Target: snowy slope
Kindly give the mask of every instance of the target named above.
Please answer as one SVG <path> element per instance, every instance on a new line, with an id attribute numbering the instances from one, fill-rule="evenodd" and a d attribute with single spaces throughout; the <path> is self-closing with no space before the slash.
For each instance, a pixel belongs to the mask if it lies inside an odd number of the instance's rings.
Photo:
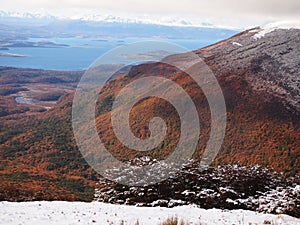
<path id="1" fill-rule="evenodd" d="M 102 224 L 113 224 L 117 225 L 122 224 L 136 224 L 138 219 L 140 225 L 156 225 L 164 220 L 176 215 L 179 219 L 183 219 L 190 224 L 207 224 L 211 225 L 215 224 L 219 225 L 222 224 L 260 224 L 295 225 L 300 224 L 300 220 L 286 215 L 275 215 L 258 213 L 250 211 L 240 210 L 224 211 L 217 209 L 211 209 L 209 210 L 201 209 L 191 205 L 172 208 L 149 207 L 140 207 L 121 205 L 115 205 L 97 202 L 88 203 L 78 202 L 44 202 L 24 202 L 20 203 L 4 202 L 0 202 L 0 224 L 10 225 L 11 224 L 28 224 L 32 225 L 37 224 Z"/>
<path id="2" fill-rule="evenodd" d="M 278 29 L 300 29 L 300 21 L 280 21 L 278 22 L 271 23 L 260 27 L 260 29 L 251 31 L 252 32 L 259 32 L 253 36 L 255 37 L 253 38 L 259 38 L 263 37 L 267 34 L 272 32 Z"/>

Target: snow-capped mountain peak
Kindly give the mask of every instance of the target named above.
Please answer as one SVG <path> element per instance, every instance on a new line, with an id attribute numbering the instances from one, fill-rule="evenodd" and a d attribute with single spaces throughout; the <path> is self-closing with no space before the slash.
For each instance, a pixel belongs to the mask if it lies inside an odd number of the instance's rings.
<path id="1" fill-rule="evenodd" d="M 63 14 L 58 14 L 53 15 L 46 12 L 9 12 L 0 10 L 0 18 L 15 18 L 38 19 L 54 19 L 61 20 L 59 19 L 68 20 L 78 20 L 94 22 L 122 23 L 152 24 L 159 25 L 169 26 L 192 27 L 204 27 L 217 28 L 213 24 L 203 21 L 199 19 L 195 20 L 184 19 L 184 18 L 166 16 L 162 17 L 158 17 L 146 15 L 140 15 L 136 16 L 132 15 L 114 15 L 111 13 L 89 12 L 75 12 L 69 15 Z"/>
<path id="2" fill-rule="evenodd" d="M 1 10 L 0 11 L 0 18 L 7 17 L 19 18 L 34 19 L 52 19 L 56 18 L 56 17 L 52 15 L 47 13 L 37 12 L 31 12 L 33 13 L 25 12 L 8 12 Z"/>

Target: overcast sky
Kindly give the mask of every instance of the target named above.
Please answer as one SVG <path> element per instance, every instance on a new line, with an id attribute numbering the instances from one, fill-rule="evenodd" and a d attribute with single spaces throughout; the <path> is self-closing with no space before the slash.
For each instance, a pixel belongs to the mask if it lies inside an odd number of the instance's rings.
<path id="1" fill-rule="evenodd" d="M 210 22 L 221 25 L 233 26 L 242 28 L 280 20 L 300 20 L 300 0 L 211 0 L 123 0 L 0 0 L 0 9 L 5 11 L 36 12 L 40 11 L 60 15 L 67 15 L 71 16 L 75 13 L 80 14 L 81 11 L 86 14 L 90 10 L 101 13 L 110 13 L 123 16 L 144 15 L 159 17 L 178 17 L 191 20 L 201 20 L 205 22 Z"/>

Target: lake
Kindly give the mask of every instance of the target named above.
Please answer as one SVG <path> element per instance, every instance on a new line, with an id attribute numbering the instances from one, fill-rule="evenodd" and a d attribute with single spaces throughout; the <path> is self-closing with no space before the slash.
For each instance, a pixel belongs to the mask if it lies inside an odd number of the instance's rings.
<path id="1" fill-rule="evenodd" d="M 41 41 L 48 41 L 60 44 L 66 44 L 70 47 L 53 47 L 49 48 L 33 47 L 9 47 L 9 50 L 3 50 L 0 52 L 4 52 L 14 54 L 26 55 L 26 57 L 18 57 L 0 56 L 0 66 L 8 66 L 24 68 L 44 69 L 55 70 L 83 70 L 89 67 L 90 64 L 100 56 L 106 52 L 118 46 L 136 42 L 139 41 L 148 41 L 150 40 L 165 41 L 177 44 L 191 50 L 197 49 L 219 41 L 220 40 L 214 40 L 206 41 L 208 40 L 175 39 L 155 39 L 137 38 L 115 39 L 100 39 L 78 38 L 51 38 L 47 39 L 39 38 L 32 38 L 28 40 L 36 42 Z"/>
<path id="2" fill-rule="evenodd" d="M 17 103 L 30 104 L 32 104 L 32 100 L 26 99 L 22 96 L 18 96 L 20 97 L 16 97 L 15 100 Z"/>

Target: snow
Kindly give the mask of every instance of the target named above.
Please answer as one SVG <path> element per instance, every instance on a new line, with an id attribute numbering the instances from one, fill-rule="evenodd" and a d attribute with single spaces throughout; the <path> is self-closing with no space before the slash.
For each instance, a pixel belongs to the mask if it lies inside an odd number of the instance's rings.
<path id="1" fill-rule="evenodd" d="M 283 213 L 284 211 L 296 206 L 296 207 L 300 207 L 299 206 L 296 199 L 298 198 L 300 185 L 296 185 L 295 187 L 277 187 L 264 193 L 260 193 L 260 195 L 254 196 L 256 197 L 251 196 L 246 199 L 236 199 L 235 201 L 238 203 L 242 203 L 246 205 L 257 205 L 258 207 L 255 211 L 269 213 L 274 212 L 279 213 Z"/>
<path id="2" fill-rule="evenodd" d="M 150 24 L 160 25 L 164 26 L 185 27 L 217 28 L 222 29 L 237 30 L 237 31 L 242 29 L 238 26 L 232 26 L 225 24 L 213 24 L 211 20 L 206 18 L 200 18 L 197 16 L 186 17 L 166 16 L 168 15 L 163 16 L 144 14 L 124 14 L 116 13 L 112 11 L 101 9 L 103 10 L 95 9 L 71 8 L 67 10 L 60 10 L 50 13 L 46 10 L 41 8 L 34 11 L 31 10 L 27 12 L 17 11 L 6 11 L 0 10 L 0 17 L 15 17 L 20 18 L 43 19 L 70 20 L 77 20 L 94 22 L 123 23 Z"/>
<path id="3" fill-rule="evenodd" d="M 140 225 L 156 225 L 168 218 L 177 216 L 179 220 L 183 219 L 190 224 L 207 224 L 211 225 L 236 224 L 261 224 L 296 225 L 300 223 L 300 220 L 286 215 L 275 215 L 259 213 L 251 211 L 241 210 L 223 211 L 219 209 L 211 209 L 207 210 L 199 208 L 193 205 L 181 206 L 172 208 L 152 207 L 139 207 L 122 205 L 118 205 L 96 202 L 87 203 L 79 202 L 64 202 L 56 201 L 52 202 L 42 201 L 40 202 L 23 202 L 19 203 L 7 202 L 0 202 L 0 224 L 10 225 L 15 224 L 31 225 L 40 224 L 55 224 L 59 225 L 70 224 L 93 224 L 110 225 L 130 224 L 135 225 L 138 219 Z"/>
<path id="4" fill-rule="evenodd" d="M 300 21 L 279 21 L 281 22 L 276 22 L 265 25 L 266 26 L 261 26 L 259 32 L 254 35 L 254 38 L 257 39 L 264 37 L 267 34 L 278 29 L 300 29 Z M 253 30 L 252 32 L 259 31 L 257 30 Z"/>
<path id="5" fill-rule="evenodd" d="M 227 197 L 226 202 L 231 203 L 235 205 L 239 204 L 238 203 L 238 202 L 233 200 L 229 198 L 228 199 Z"/>
<path id="6" fill-rule="evenodd" d="M 251 210 L 263 213 L 286 214 L 293 216 L 297 214 L 299 206 L 298 200 L 300 195 L 300 181 L 299 177 L 285 177 L 284 174 L 273 172 L 264 167 L 256 165 L 252 166 L 228 165 L 215 168 L 209 168 L 205 170 L 199 170 L 199 163 L 191 161 L 175 176 L 159 184 L 155 185 L 140 187 L 127 187 L 110 181 L 105 179 L 100 179 L 95 190 L 95 201 L 104 202 L 114 204 L 122 204 L 149 207 L 154 206 L 167 207 L 171 207 L 194 204 L 205 208 L 240 209 L 244 209 Z M 143 158 L 134 160 L 134 165 L 147 164 L 151 163 L 151 160 L 147 162 Z M 131 171 L 123 170 L 117 170 L 113 172 L 122 175 Z M 247 187 L 240 184 L 246 183 Z M 160 166 L 156 168 L 160 171 Z"/>
<path id="7" fill-rule="evenodd" d="M 230 192 L 236 194 L 237 194 L 237 192 L 229 188 L 225 187 L 221 187 L 219 188 L 221 192 Z"/>
<path id="8" fill-rule="evenodd" d="M 154 201 L 150 204 L 153 206 L 158 206 L 163 203 L 167 204 L 169 202 L 166 200 L 161 199 L 160 201 L 160 199 L 155 201 Z"/>
<path id="9" fill-rule="evenodd" d="M 214 28 L 214 25 L 204 22 L 200 20 L 195 21 L 191 21 L 188 19 L 184 19 L 177 17 L 164 16 L 157 17 L 159 16 L 140 15 L 136 16 L 131 15 L 127 15 L 117 16 L 113 14 L 105 12 L 100 12 L 96 10 L 91 10 L 75 9 L 71 9 L 66 13 L 55 13 L 51 15 L 43 10 L 40 10 L 36 12 L 30 12 L 6 11 L 0 10 L 0 18 L 3 17 L 27 18 L 32 19 L 51 19 L 74 20 L 78 20 L 95 22 L 122 23 L 152 24 L 169 26 L 190 27 L 205 27 Z"/>
<path id="10" fill-rule="evenodd" d="M 233 45 L 241 47 L 242 45 L 243 47 L 243 45 L 237 42 L 232 42 Z"/>
<path id="11" fill-rule="evenodd" d="M 184 191 L 180 194 L 188 196 L 189 195 L 193 195 L 197 194 L 193 191 L 186 190 Z"/>
<path id="12" fill-rule="evenodd" d="M 30 13 L 26 12 L 18 12 L 16 11 L 12 12 L 8 12 L 1 10 L 0 11 L 0 18 L 3 17 L 12 17 L 19 18 L 36 19 L 54 19 L 56 18 L 48 13 L 42 12 L 34 12 Z"/>

